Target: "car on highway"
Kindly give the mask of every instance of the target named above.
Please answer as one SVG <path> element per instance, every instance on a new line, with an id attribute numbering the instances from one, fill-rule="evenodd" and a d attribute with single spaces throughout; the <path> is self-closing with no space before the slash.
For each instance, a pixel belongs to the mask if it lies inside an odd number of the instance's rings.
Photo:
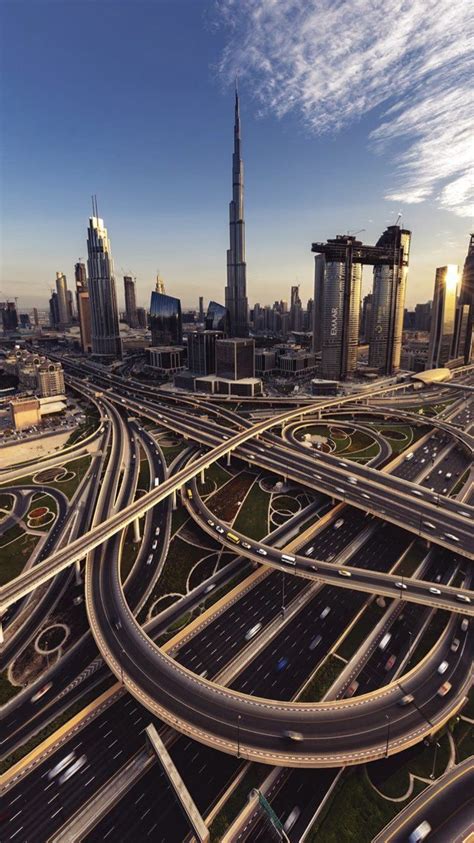
<path id="1" fill-rule="evenodd" d="M 251 545 L 248 542 L 242 541 L 242 547 L 246 549 L 251 549 Z"/>
<path id="2" fill-rule="evenodd" d="M 277 672 L 284 670 L 287 666 L 290 660 L 286 657 L 281 657 L 277 662 L 275 668 Z"/>
<path id="3" fill-rule="evenodd" d="M 422 492 L 416 489 L 413 489 L 411 493 L 414 495 L 422 497 Z"/>
<path id="4" fill-rule="evenodd" d="M 348 464 L 342 461 L 340 461 L 338 462 L 339 466 L 340 466 L 344 468 L 348 467 Z"/>
<path id="5" fill-rule="evenodd" d="M 451 644 L 450 650 L 452 651 L 450 652 L 456 653 L 459 648 L 460 644 L 460 639 L 458 638 L 454 638 Z"/>
<path id="6" fill-rule="evenodd" d="M 396 660 L 396 655 L 392 654 L 387 661 L 385 665 L 385 671 L 390 671 L 395 664 Z"/>
<path id="7" fill-rule="evenodd" d="M 156 541 L 158 540 L 154 540 L 152 544 L 152 550 L 156 550 L 158 542 Z"/>
<path id="8" fill-rule="evenodd" d="M 379 648 L 383 651 L 385 650 L 389 643 L 393 635 L 389 632 L 387 632 L 382 638 L 379 644 Z"/>
<path id="9" fill-rule="evenodd" d="M 160 527 L 157 527 L 155 530 L 155 536 L 159 536 L 160 532 Z"/>
<path id="10" fill-rule="evenodd" d="M 59 778 L 59 784 L 63 784 L 70 778 L 78 772 L 86 763 L 87 759 L 85 755 L 84 755 L 79 758 L 70 766 L 66 768 L 66 769 Z"/>
<path id="11" fill-rule="evenodd" d="M 408 843 L 421 843 L 427 838 L 431 831 L 431 826 L 425 819 L 412 831 L 408 838 Z"/>
<path id="12" fill-rule="evenodd" d="M 313 572 L 317 572 L 318 570 L 317 566 L 315 565 L 310 565 L 309 567 Z"/>
<path id="13" fill-rule="evenodd" d="M 368 500 L 370 500 L 370 495 L 368 493 L 362 492 L 362 497 Z"/>
<path id="14" fill-rule="evenodd" d="M 467 596 L 469 595 L 461 594 L 456 594 L 456 599 L 460 602 L 468 603 L 469 604 L 471 603 L 471 599 Z"/>
<path id="15" fill-rule="evenodd" d="M 263 548 L 259 547 L 258 549 L 257 547 L 257 553 L 261 554 L 259 555 L 267 556 L 267 551 Z"/>
<path id="16" fill-rule="evenodd" d="M 339 529 L 343 526 L 344 522 L 344 520 L 343 518 L 339 518 L 335 523 L 334 525 L 334 529 Z"/>
<path id="17" fill-rule="evenodd" d="M 282 554 L 281 558 L 281 562 L 283 562 L 287 564 L 296 565 L 296 558 L 292 555 L 286 554 Z"/>
<path id="18" fill-rule="evenodd" d="M 322 635 L 319 634 L 312 640 L 309 646 L 309 648 L 311 651 L 315 649 L 320 643 L 322 640 Z"/>
<path id="19" fill-rule="evenodd" d="M 225 530 L 219 525 L 216 526 L 216 531 L 220 534 L 224 534 Z"/>
<path id="20" fill-rule="evenodd" d="M 255 637 L 262 628 L 262 623 L 260 622 L 253 626 L 246 632 L 245 637 L 245 641 L 249 641 Z"/>
<path id="21" fill-rule="evenodd" d="M 396 581 L 394 584 L 395 587 L 400 590 L 406 590 L 407 588 L 406 584 L 401 582 L 402 581 Z"/>
<path id="22" fill-rule="evenodd" d="M 436 528 L 436 526 L 432 523 L 427 521 L 423 521 L 423 526 L 427 527 L 429 529 L 435 530 Z"/>
<path id="23" fill-rule="evenodd" d="M 342 495 L 345 495 L 345 491 L 344 489 L 340 487 L 336 487 L 335 491 Z"/>
<path id="24" fill-rule="evenodd" d="M 327 606 L 322 610 L 322 611 L 320 615 L 320 619 L 323 619 L 327 617 L 331 610 L 331 607 Z"/>
<path id="25" fill-rule="evenodd" d="M 51 688 L 53 683 L 52 682 L 48 682 L 39 689 L 31 698 L 31 702 L 36 702 L 44 696 Z"/>
<path id="26" fill-rule="evenodd" d="M 299 732 L 292 730 L 285 730 L 283 733 L 283 737 L 295 742 L 301 742 L 303 739 L 303 735 Z"/>
<path id="27" fill-rule="evenodd" d="M 207 522 L 209 526 L 213 527 L 215 526 L 215 522 L 211 519 L 208 519 Z"/>
<path id="28" fill-rule="evenodd" d="M 210 583 L 204 590 L 204 594 L 207 594 L 214 590 L 216 587 L 216 583 Z"/>
<path id="29" fill-rule="evenodd" d="M 441 594 L 441 590 L 435 587 L 430 587 L 429 590 L 429 592 L 436 595 L 440 595 Z"/>
<path id="30" fill-rule="evenodd" d="M 414 695 L 412 694 L 406 694 L 400 699 L 398 704 L 402 707 L 406 706 L 414 701 Z"/>
<path id="31" fill-rule="evenodd" d="M 351 577 L 352 575 L 353 574 L 349 571 L 345 569 L 339 568 L 338 570 L 338 574 L 343 577 Z"/>
<path id="32" fill-rule="evenodd" d="M 305 553 L 305 555 L 306 557 L 311 556 L 314 550 L 314 545 L 312 545 Z"/>
<path id="33" fill-rule="evenodd" d="M 322 478 L 319 474 L 315 473 L 314 474 L 314 478 L 317 480 L 321 481 L 322 479 Z"/>
<path id="34" fill-rule="evenodd" d="M 153 554 L 150 554 L 147 559 L 146 564 L 146 565 L 150 565 L 152 563 L 153 559 Z"/>
<path id="35" fill-rule="evenodd" d="M 469 626 L 469 619 L 467 618 L 463 618 L 461 625 L 461 629 L 463 632 L 467 631 L 467 630 Z"/>
<path id="36" fill-rule="evenodd" d="M 459 542 L 460 540 L 458 537 L 453 534 L 449 533 L 444 533 L 445 537 L 452 541 Z"/>
<path id="37" fill-rule="evenodd" d="M 53 779 L 57 775 L 69 765 L 73 762 L 76 756 L 74 751 L 73 751 L 59 761 L 56 765 L 49 770 L 47 776 L 49 780 Z"/>
<path id="38" fill-rule="evenodd" d="M 113 617 L 112 620 L 112 624 L 115 629 L 118 630 L 122 628 L 122 624 L 120 618 L 116 617 Z"/>
<path id="39" fill-rule="evenodd" d="M 449 681 L 445 681 L 440 687 L 437 692 L 438 696 L 443 697 L 447 695 L 451 689 L 452 685 Z"/>
<path id="40" fill-rule="evenodd" d="M 297 821 L 300 815 L 301 811 L 299 807 L 295 806 L 290 813 L 288 817 L 283 826 L 283 831 L 287 832 L 291 830 Z"/>
<path id="41" fill-rule="evenodd" d="M 444 674 L 447 670 L 449 666 L 449 665 L 448 661 L 444 660 L 443 660 L 438 667 L 437 671 L 440 675 Z"/>
<path id="42" fill-rule="evenodd" d="M 357 485 L 357 478 L 353 476 L 349 476 L 347 482 L 351 484 L 352 485 Z"/>

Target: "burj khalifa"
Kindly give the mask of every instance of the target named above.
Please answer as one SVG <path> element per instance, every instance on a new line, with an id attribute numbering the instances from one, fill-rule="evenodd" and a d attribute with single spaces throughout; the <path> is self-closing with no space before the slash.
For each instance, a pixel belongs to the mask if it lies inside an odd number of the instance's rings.
<path id="1" fill-rule="evenodd" d="M 229 219 L 230 247 L 227 252 L 227 284 L 225 292 L 225 303 L 229 313 L 231 333 L 231 337 L 247 337 L 249 332 L 248 323 L 248 306 L 246 286 L 245 239 L 244 206 L 243 196 L 244 190 L 243 164 L 241 156 L 240 113 L 238 91 L 235 91 L 235 101 L 234 146 L 232 173 L 233 177 L 232 200 L 229 206 Z"/>

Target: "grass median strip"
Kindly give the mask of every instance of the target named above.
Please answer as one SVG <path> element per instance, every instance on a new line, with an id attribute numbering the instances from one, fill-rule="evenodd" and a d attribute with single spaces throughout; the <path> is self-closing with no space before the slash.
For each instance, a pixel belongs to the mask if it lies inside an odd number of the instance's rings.
<path id="1" fill-rule="evenodd" d="M 364 611 L 351 630 L 338 647 L 337 654 L 346 660 L 350 659 L 372 631 L 383 615 L 387 611 L 387 607 L 380 607 L 374 600 Z"/>
<path id="2" fill-rule="evenodd" d="M 248 537 L 258 541 L 268 534 L 268 510 L 270 498 L 269 494 L 261 489 L 258 479 L 256 480 L 245 500 L 233 525 L 236 531 Z M 291 499 L 292 504 L 296 503 Z"/>
<path id="3" fill-rule="evenodd" d="M 345 663 L 333 655 L 329 655 L 321 665 L 316 672 L 302 693 L 298 698 L 298 702 L 317 702 L 321 700 L 333 683 L 341 673 L 345 667 Z"/>

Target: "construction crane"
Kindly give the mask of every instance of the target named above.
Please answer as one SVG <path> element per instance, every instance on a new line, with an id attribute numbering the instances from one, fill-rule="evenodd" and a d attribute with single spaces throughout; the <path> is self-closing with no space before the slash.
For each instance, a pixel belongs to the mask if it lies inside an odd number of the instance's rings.
<path id="1" fill-rule="evenodd" d="M 361 233 L 367 230 L 364 228 L 354 232 L 348 231 L 347 230 L 347 235 L 350 236 L 356 236 Z"/>
<path id="2" fill-rule="evenodd" d="M 402 214 L 403 213 L 399 212 L 395 223 L 395 226 L 399 226 L 398 225 L 402 218 Z"/>

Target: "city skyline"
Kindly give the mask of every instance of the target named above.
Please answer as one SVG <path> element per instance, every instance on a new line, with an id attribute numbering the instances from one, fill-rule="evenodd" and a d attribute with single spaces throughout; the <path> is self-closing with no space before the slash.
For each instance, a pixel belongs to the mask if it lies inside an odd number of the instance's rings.
<path id="1" fill-rule="evenodd" d="M 80 61 L 66 68 L 60 78 L 47 70 L 41 56 L 53 41 L 61 52 L 73 26 L 81 33 L 86 21 L 78 5 L 70 4 L 67 13 L 55 4 L 55 17 L 29 9 L 38 34 L 23 33 L 32 61 L 30 67 L 19 67 L 16 56 L 8 56 L 6 109 L 7 119 L 18 97 L 28 95 L 29 107 L 18 121 L 12 111 L 5 160 L 12 164 L 4 175 L 4 239 L 1 288 L 6 296 L 19 295 L 21 308 L 45 305 L 58 269 L 71 279 L 74 264 L 84 252 L 83 225 L 91 192 L 97 193 L 114 242 L 116 279 L 130 274 L 137 278 L 137 303 L 146 304 L 158 265 L 186 308 L 195 305 L 199 295 L 219 300 L 225 283 L 226 217 L 231 131 L 230 69 L 221 64 L 237 48 L 225 29 L 206 30 L 200 15 L 206 4 L 187 5 L 193 32 L 193 66 L 184 56 L 191 35 L 184 33 L 179 56 L 170 48 L 155 55 L 150 48 L 153 26 L 173 45 L 178 37 L 178 27 L 165 3 L 159 10 L 146 7 L 143 20 L 131 22 L 144 47 L 126 65 L 126 78 L 115 60 L 109 76 L 114 78 L 106 111 L 112 130 L 106 132 L 102 112 L 85 94 Z M 436 266 L 462 263 L 469 234 L 468 219 L 437 207 L 436 193 L 413 205 L 398 198 L 384 199 L 394 169 L 393 156 L 368 149 L 367 137 L 377 112 L 326 136 L 313 133 L 291 109 L 278 114 L 271 103 L 263 115 L 252 71 L 243 55 L 240 88 L 244 122 L 247 187 L 247 289 L 250 304 L 267 301 L 265 293 L 270 283 L 276 298 L 285 298 L 291 285 L 299 283 L 302 300 L 311 297 L 313 268 L 308 242 L 364 228 L 364 241 L 370 242 L 403 211 L 403 224 L 414 232 L 406 302 L 409 307 L 430 297 Z M 120 9 L 102 11 L 120 45 L 127 38 L 132 15 L 126 4 Z M 25 23 L 24 11 L 9 4 L 5 16 L 11 44 Z M 57 105 L 58 122 L 52 138 L 44 114 L 46 88 Z M 134 84 L 146 66 L 147 71 L 138 104 L 130 98 Z M 350 184 L 340 175 L 348 154 L 351 162 Z M 94 49 L 87 52 L 87 72 L 94 71 Z M 199 237 L 190 250 L 186 244 L 196 237 L 196 217 L 199 221 Z M 158 135 L 151 141 L 146 130 L 156 124 Z M 33 156 L 27 145 L 35 123 Z M 92 142 L 88 129 L 91 119 L 97 131 Z M 412 147 L 402 140 L 399 154 Z M 446 49 L 456 34 L 449 29 Z M 39 3 L 46 12 L 53 4 Z M 78 34 L 78 57 L 83 55 Z M 37 93 L 38 103 L 29 100 Z"/>

